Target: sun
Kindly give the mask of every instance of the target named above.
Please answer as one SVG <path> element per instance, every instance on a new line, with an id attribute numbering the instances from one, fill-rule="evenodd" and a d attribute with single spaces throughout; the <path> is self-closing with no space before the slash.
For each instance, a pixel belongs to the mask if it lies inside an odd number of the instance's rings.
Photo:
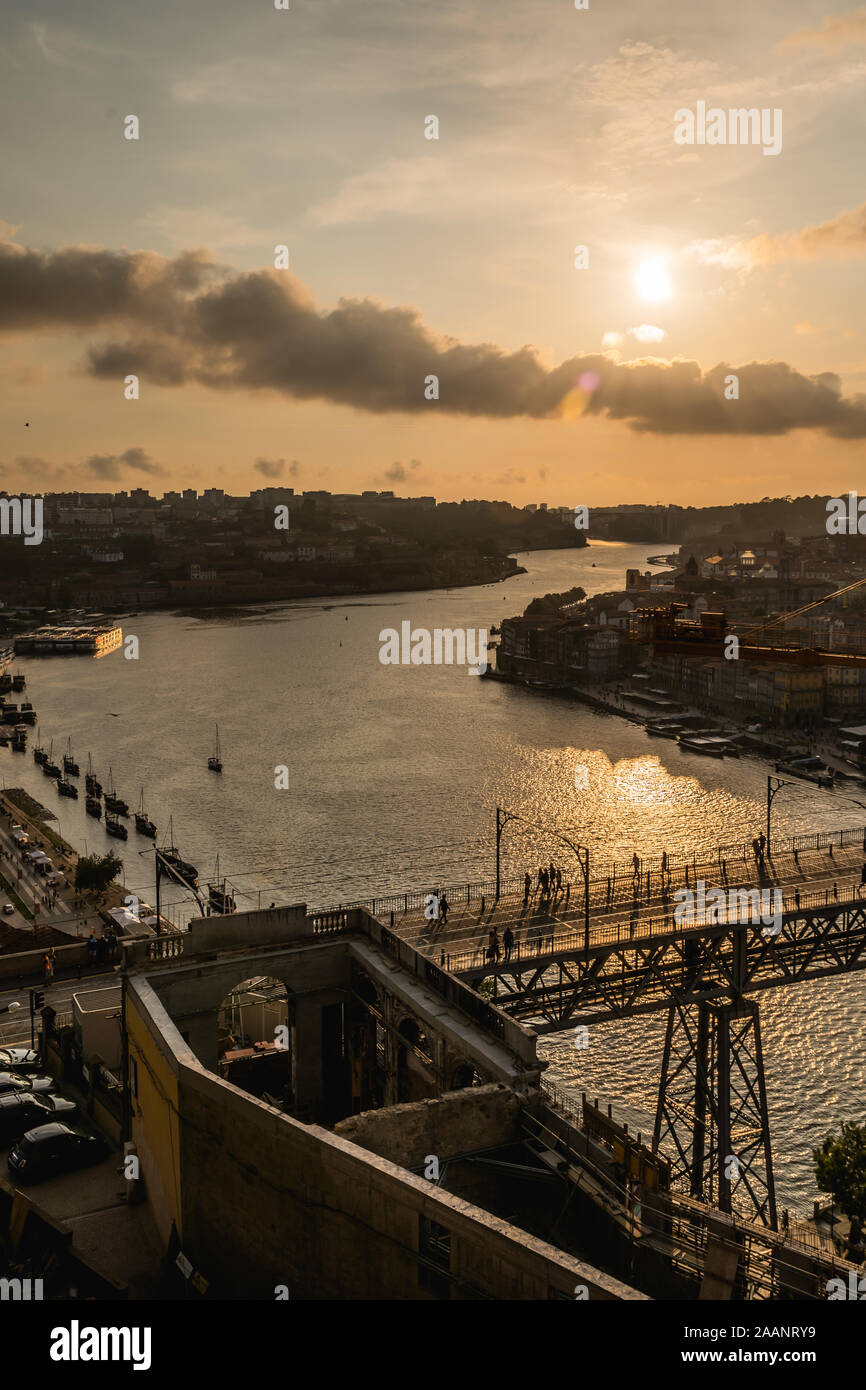
<path id="1" fill-rule="evenodd" d="M 640 297 L 645 300 L 654 302 L 670 298 L 673 292 L 671 283 L 665 263 L 660 260 L 651 260 L 639 267 L 634 276 L 636 288 Z"/>

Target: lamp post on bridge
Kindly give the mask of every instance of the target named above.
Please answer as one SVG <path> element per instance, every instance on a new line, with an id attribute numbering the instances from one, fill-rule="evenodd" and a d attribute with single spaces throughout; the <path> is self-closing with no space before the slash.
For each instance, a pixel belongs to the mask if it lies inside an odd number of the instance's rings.
<path id="1" fill-rule="evenodd" d="M 511 820 L 523 820 L 524 818 L 515 813 L 511 813 L 497 806 L 496 811 L 496 877 L 495 902 L 499 902 L 501 887 L 501 839 L 504 828 Z"/>
<path id="2" fill-rule="evenodd" d="M 790 783 L 780 778 L 767 775 L 767 818 L 766 845 L 767 859 L 771 854 L 771 809 L 774 798 L 782 788 Z"/>
<path id="3" fill-rule="evenodd" d="M 500 869 L 501 859 L 500 850 L 502 833 L 507 823 L 516 820 L 544 833 L 551 834 L 562 841 L 571 849 L 578 861 L 584 878 L 584 949 L 588 958 L 589 943 L 590 849 L 584 845 L 573 841 L 560 831 L 552 830 L 544 832 L 544 828 L 516 813 L 511 813 L 497 806 L 496 811 L 496 901 L 499 901 L 501 884 Z"/>

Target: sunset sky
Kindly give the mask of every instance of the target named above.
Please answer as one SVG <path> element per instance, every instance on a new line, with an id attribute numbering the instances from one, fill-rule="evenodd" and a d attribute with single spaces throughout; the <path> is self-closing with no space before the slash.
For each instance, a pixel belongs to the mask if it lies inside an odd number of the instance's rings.
<path id="1" fill-rule="evenodd" d="M 866 191 L 866 9 L 832 11 L 808 0 L 690 3 L 531 1 L 295 0 L 282 12 L 268 0 L 148 0 L 148 4 L 40 1 L 4 8 L 0 55 L 0 112 L 5 135 L 0 205 L 0 482 L 6 490 L 220 487 L 235 493 L 283 480 L 297 489 L 393 488 L 397 493 L 594 505 L 655 500 L 700 504 L 804 493 L 866 491 Z M 676 144 L 675 111 L 698 104 L 782 110 L 783 143 L 776 157 L 755 146 Z M 141 399 L 124 400 L 126 374 L 140 374 Z M 288 245 L 291 270 L 274 269 L 274 247 Z M 424 400 L 426 375 L 439 375 L 439 401 Z M 140 140 L 123 138 L 126 115 L 139 117 Z M 739 400 L 724 400 L 727 374 L 739 375 Z M 589 268 L 575 269 L 575 246 L 588 247 Z M 427 116 L 439 118 L 439 140 L 425 139 Z"/>

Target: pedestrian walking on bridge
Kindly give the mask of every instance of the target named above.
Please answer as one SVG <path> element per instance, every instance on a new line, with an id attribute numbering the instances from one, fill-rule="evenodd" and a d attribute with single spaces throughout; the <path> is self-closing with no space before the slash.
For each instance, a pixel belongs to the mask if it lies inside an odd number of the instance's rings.
<path id="1" fill-rule="evenodd" d="M 513 947 L 514 939 L 513 933 L 510 926 L 506 926 L 503 935 L 504 958 L 506 962 L 510 960 Z"/>

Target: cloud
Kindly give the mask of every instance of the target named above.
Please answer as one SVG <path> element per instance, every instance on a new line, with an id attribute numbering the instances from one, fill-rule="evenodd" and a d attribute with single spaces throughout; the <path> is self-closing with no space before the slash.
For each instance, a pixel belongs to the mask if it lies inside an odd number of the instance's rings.
<path id="1" fill-rule="evenodd" d="M 822 49 L 826 51 L 832 51 L 855 44 L 866 43 L 866 6 L 841 16 L 827 16 L 821 28 L 804 28 L 796 31 L 789 35 L 777 45 L 776 52 L 783 53 L 806 49 Z"/>
<path id="2" fill-rule="evenodd" d="M 72 470 L 66 464 L 56 464 L 40 456 L 32 455 L 18 455 L 14 459 L 10 470 L 5 465 L 0 470 L 4 479 L 4 486 L 9 487 L 9 481 L 6 477 L 7 472 L 22 477 L 24 490 L 58 489 L 62 484 L 66 484 Z"/>
<path id="3" fill-rule="evenodd" d="M 397 461 L 389 468 L 385 470 L 385 476 L 388 480 L 396 482 L 406 482 L 411 476 L 411 470 L 417 469 L 420 465 L 420 460 L 416 459 L 411 459 L 408 470 L 401 462 Z"/>
<path id="4" fill-rule="evenodd" d="M 764 233 L 752 238 L 726 241 L 710 240 L 694 244 L 689 250 L 705 263 L 745 269 L 791 261 L 846 260 L 866 254 L 866 202 L 857 208 L 843 211 L 825 222 L 804 228 L 800 231 L 773 235 Z"/>
<path id="5" fill-rule="evenodd" d="M 446 414 L 485 418 L 556 418 L 582 378 L 595 381 L 581 412 L 623 421 L 633 430 L 664 434 L 784 434 L 793 429 L 818 429 L 837 438 L 866 438 L 866 396 L 843 397 L 838 376 L 828 373 L 807 377 L 785 362 L 719 364 L 706 371 L 695 361 L 648 358 L 620 363 L 607 353 L 578 354 L 551 368 L 531 344 L 509 351 L 491 343 L 466 343 L 433 333 L 414 307 L 390 308 L 370 299 L 341 299 L 333 310 L 319 310 L 302 282 L 289 272 L 267 269 L 231 275 L 218 269 L 203 251 L 186 252 L 172 261 L 148 252 L 126 253 L 79 247 L 44 254 L 0 243 L 0 329 L 126 330 L 126 336 L 90 346 L 87 367 L 94 376 L 115 380 L 134 372 L 152 384 L 175 387 L 190 382 L 217 390 L 272 391 L 291 399 L 327 401 L 371 413 Z M 740 377 L 739 401 L 724 400 L 724 377 L 733 371 Z M 439 378 L 439 400 L 425 399 L 425 383 L 431 374 Z"/>
<path id="6" fill-rule="evenodd" d="M 253 465 L 254 469 L 267 478 L 276 478 L 282 475 L 285 468 L 285 459 L 273 460 L 269 460 L 260 458 Z"/>
<path id="7" fill-rule="evenodd" d="M 666 336 L 665 332 L 662 328 L 647 324 L 643 324 L 628 330 L 630 335 L 640 342 L 662 342 Z"/>
<path id="8" fill-rule="evenodd" d="M 293 460 L 288 469 L 290 476 L 297 476 L 300 471 L 300 462 L 297 460 Z"/>
<path id="9" fill-rule="evenodd" d="M 125 469 L 150 475 L 162 475 L 165 470 L 150 457 L 145 451 L 138 447 L 131 447 L 119 455 L 92 455 L 86 459 L 84 465 L 95 477 L 105 480 L 119 480 L 123 475 Z"/>

